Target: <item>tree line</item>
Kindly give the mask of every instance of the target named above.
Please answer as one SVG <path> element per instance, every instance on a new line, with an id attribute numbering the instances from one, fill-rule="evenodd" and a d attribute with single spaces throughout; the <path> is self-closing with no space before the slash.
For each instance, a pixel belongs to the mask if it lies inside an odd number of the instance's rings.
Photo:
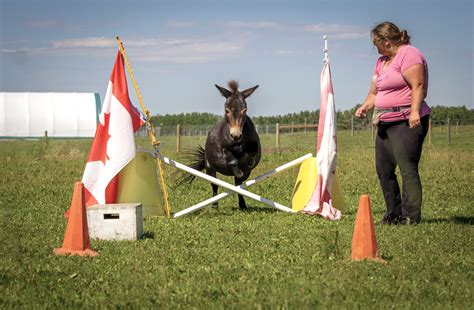
<path id="1" fill-rule="evenodd" d="M 169 114 L 162 115 L 158 114 L 151 118 L 152 123 L 156 126 L 174 126 L 178 124 L 185 125 L 194 125 L 213 124 L 222 119 L 222 115 L 218 115 L 209 113 L 203 113 L 193 112 L 191 113 Z M 276 123 L 285 124 L 305 124 L 317 124 L 319 117 L 319 110 L 311 111 L 307 110 L 296 113 L 289 113 L 284 115 L 268 116 L 252 116 L 253 123 L 261 125 L 275 125 Z M 431 119 L 438 124 L 444 124 L 449 117 L 453 121 L 458 121 L 461 123 L 474 123 L 474 109 L 469 109 L 465 106 L 456 106 L 452 107 L 444 106 L 432 106 Z M 337 120 L 338 124 L 350 124 L 352 116 L 360 105 L 360 103 L 351 109 L 343 111 L 337 111 Z M 355 119 L 356 122 L 367 122 L 367 120 L 363 120 Z M 369 112 L 368 119 L 372 118 Z"/>

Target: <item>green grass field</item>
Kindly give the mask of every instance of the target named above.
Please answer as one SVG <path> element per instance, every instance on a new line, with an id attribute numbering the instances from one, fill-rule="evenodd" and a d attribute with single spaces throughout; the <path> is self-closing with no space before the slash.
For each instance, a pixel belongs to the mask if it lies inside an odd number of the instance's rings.
<path id="1" fill-rule="evenodd" d="M 238 209 L 235 195 L 222 200 L 218 209 L 207 208 L 188 217 L 173 219 L 150 217 L 144 219 L 145 238 L 136 242 L 92 241 L 92 248 L 101 254 L 96 258 L 62 257 L 52 255 L 53 248 L 61 246 L 66 225 L 63 213 L 69 207 L 74 182 L 81 179 L 91 140 L 75 140 L 23 141 L 0 141 L 0 230 L 1 249 L 0 278 L 0 308 L 47 308 L 70 307 L 105 308 L 292 308 L 443 308 L 472 309 L 474 305 L 472 289 L 474 283 L 473 240 L 474 127 L 453 134 L 451 145 L 447 147 L 445 133 L 434 131 L 433 145 L 426 143 L 420 168 L 424 191 L 423 222 L 417 226 L 400 227 L 375 225 L 380 254 L 388 263 L 350 262 L 352 233 L 359 196 L 369 193 L 375 220 L 379 221 L 384 211 L 383 200 L 374 168 L 374 150 L 369 131 L 357 132 L 353 138 L 345 131 L 338 132 L 338 175 L 345 204 L 342 221 L 330 222 L 319 217 L 285 214 L 248 199 L 249 211 L 243 212 Z M 254 172 L 255 176 L 313 150 L 316 137 L 314 133 L 281 136 L 281 150 L 274 150 L 274 136 L 261 136 L 265 150 L 261 163 Z M 171 206 L 175 212 L 209 197 L 211 192 L 208 184 L 198 179 L 191 187 L 172 188 L 176 174 L 173 168 L 166 167 Z M 251 191 L 289 206 L 298 169 L 295 168 L 253 187 Z M 165 137 L 162 142 L 162 153 L 177 160 L 182 157 L 175 153 L 175 137 Z M 184 137 L 182 147 L 191 147 L 204 142 L 204 138 Z M 148 145 L 142 140 L 139 145 Z"/>

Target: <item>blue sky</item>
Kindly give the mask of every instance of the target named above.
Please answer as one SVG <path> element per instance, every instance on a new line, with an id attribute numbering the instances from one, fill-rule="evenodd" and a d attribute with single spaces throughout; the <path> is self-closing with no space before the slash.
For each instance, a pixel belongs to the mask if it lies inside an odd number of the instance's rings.
<path id="1" fill-rule="evenodd" d="M 372 27 L 385 20 L 393 21 L 411 35 L 413 44 L 424 53 L 428 61 L 430 73 L 429 93 L 427 101 L 430 105 L 465 105 L 473 109 L 473 20 L 474 14 L 472 1 L 453 0 L 437 1 L 422 0 L 376 1 L 245 1 L 119 1 L 49 1 L 0 0 L 0 69 L 0 91 L 37 92 L 98 92 L 103 98 L 117 52 L 115 36 L 121 37 L 144 101 L 153 114 L 200 112 L 222 114 L 224 101 L 213 84 L 225 85 L 229 79 L 239 80 L 242 90 L 257 84 L 261 86 L 247 101 L 250 115 L 275 115 L 319 109 L 319 77 L 322 66 L 323 35 L 328 34 L 329 50 L 337 110 L 346 110 L 363 101 L 368 91 L 374 64 L 379 55 L 371 43 L 369 32 Z M 138 105 L 130 80 L 129 89 L 132 101 Z"/>

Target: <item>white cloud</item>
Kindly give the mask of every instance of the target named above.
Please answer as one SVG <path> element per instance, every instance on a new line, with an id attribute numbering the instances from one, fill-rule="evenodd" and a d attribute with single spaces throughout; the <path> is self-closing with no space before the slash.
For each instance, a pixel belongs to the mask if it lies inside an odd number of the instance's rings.
<path id="1" fill-rule="evenodd" d="M 95 37 L 90 38 L 72 39 L 67 40 L 53 41 L 51 43 L 53 49 L 70 48 L 98 48 L 111 47 L 117 44 L 116 40 L 111 38 Z"/>
<path id="2" fill-rule="evenodd" d="M 163 63 L 201 63 L 224 59 L 238 55 L 243 49 L 244 44 L 243 41 L 227 41 L 216 38 L 204 39 L 172 38 L 137 38 L 128 40 L 123 43 L 128 52 L 133 53 L 135 61 Z M 106 51 L 117 47 L 116 39 L 112 38 L 96 37 L 84 38 L 62 40 L 58 40 L 49 42 L 43 47 L 36 47 L 4 48 L 0 50 L 1 53 L 9 53 L 52 54 L 56 55 L 60 53 L 69 54 L 76 54 L 86 53 L 90 56 L 101 57 L 107 54 Z"/>
<path id="3" fill-rule="evenodd" d="M 296 53 L 292 50 L 279 50 L 278 49 L 277 54 L 282 55 L 288 55 Z"/>
<path id="4" fill-rule="evenodd" d="M 239 54 L 243 48 L 243 43 L 227 42 L 215 41 L 211 40 L 207 41 L 203 40 L 184 40 L 179 42 L 175 40 L 172 44 L 168 41 L 163 42 L 154 46 L 150 49 L 138 49 L 134 50 L 137 61 L 165 63 L 204 63 L 228 58 Z"/>
<path id="5" fill-rule="evenodd" d="M 301 29 L 306 32 L 312 33 L 316 33 L 325 34 L 332 38 L 341 39 L 355 39 L 368 36 L 369 30 L 363 27 L 350 25 L 336 24 L 306 24 Z"/>
<path id="6" fill-rule="evenodd" d="M 36 48 L 29 48 L 23 47 L 21 48 L 4 48 L 0 49 L 0 52 L 6 54 L 25 53 L 42 52 L 47 51 L 52 49 L 40 47 Z"/>
<path id="7" fill-rule="evenodd" d="M 55 20 L 31 20 L 26 23 L 28 27 L 35 28 L 49 28 L 56 27 L 58 24 L 59 23 Z"/>
<path id="8" fill-rule="evenodd" d="M 245 47 L 254 46 L 263 34 L 258 32 L 269 30 L 275 30 L 283 44 L 288 36 L 298 35 L 326 34 L 332 39 L 349 40 L 368 36 L 369 29 L 359 26 L 339 24 L 304 24 L 300 25 L 279 23 L 268 21 L 254 21 L 250 22 L 238 21 L 232 21 L 224 23 L 219 23 L 227 28 L 223 33 L 202 38 L 177 37 L 141 37 L 123 38 L 125 47 L 128 51 L 133 52 L 138 61 L 164 63 L 197 63 L 210 62 L 235 57 L 244 52 Z M 82 55 L 86 54 L 91 57 L 103 57 L 109 54 L 111 49 L 117 49 L 116 39 L 112 37 L 87 37 L 45 42 L 9 42 L 12 44 L 4 44 L 0 52 L 4 54 L 24 53 L 29 54 L 73 55 Z M 286 49 L 282 44 L 274 51 L 280 55 L 286 55 L 300 53 L 299 49 L 294 45 Z M 167 23 L 174 27 L 190 26 L 195 23 L 183 21 L 176 21 Z M 229 30 L 233 34 L 229 36 Z"/>
<path id="9" fill-rule="evenodd" d="M 188 21 L 169 21 L 168 23 L 167 21 L 167 26 L 173 28 L 187 28 L 196 27 L 200 25 L 196 22 Z"/>
<path id="10" fill-rule="evenodd" d="M 220 23 L 220 25 L 236 30 L 241 29 L 251 29 L 255 31 L 268 29 L 275 30 L 284 31 L 292 33 L 318 33 L 331 35 L 332 38 L 341 39 L 354 39 L 367 36 L 370 30 L 359 26 L 339 24 L 327 24 L 323 23 L 315 24 L 305 24 L 301 25 L 280 23 L 268 21 L 255 21 L 251 22 L 241 21 L 231 21 L 224 23 Z"/>
<path id="11" fill-rule="evenodd" d="M 229 21 L 231 22 L 219 23 L 222 25 L 227 27 L 236 28 L 242 28 L 261 29 L 274 29 L 280 27 L 281 25 L 275 22 L 265 21 L 246 22 L 242 21 Z"/>

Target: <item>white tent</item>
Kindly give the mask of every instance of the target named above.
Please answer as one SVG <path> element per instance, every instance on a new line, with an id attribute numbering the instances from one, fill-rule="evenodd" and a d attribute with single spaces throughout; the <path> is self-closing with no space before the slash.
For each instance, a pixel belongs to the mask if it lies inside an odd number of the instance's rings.
<path id="1" fill-rule="evenodd" d="M 100 112 L 100 96 L 96 93 L 24 93 L 0 92 L 0 137 L 39 137 L 44 136 L 46 130 L 49 137 L 93 137 L 95 133 L 98 116 Z"/>

